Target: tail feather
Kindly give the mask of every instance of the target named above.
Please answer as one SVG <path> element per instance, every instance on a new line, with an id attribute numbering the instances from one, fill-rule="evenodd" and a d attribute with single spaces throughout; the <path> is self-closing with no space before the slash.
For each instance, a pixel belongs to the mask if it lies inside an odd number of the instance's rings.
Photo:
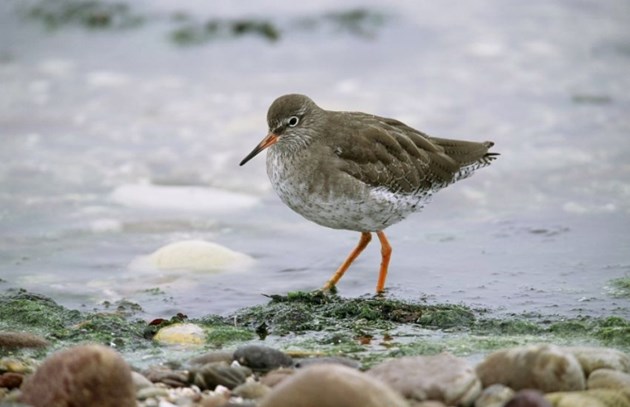
<path id="1" fill-rule="evenodd" d="M 452 182 L 454 182 L 468 177 L 478 169 L 490 165 L 492 161 L 496 159 L 499 153 L 491 152 L 488 151 L 495 143 L 490 141 L 481 142 L 463 141 L 459 140 L 445 139 L 431 137 L 431 141 L 444 149 L 444 154 L 457 162 L 460 167 L 458 172 L 453 175 Z"/>

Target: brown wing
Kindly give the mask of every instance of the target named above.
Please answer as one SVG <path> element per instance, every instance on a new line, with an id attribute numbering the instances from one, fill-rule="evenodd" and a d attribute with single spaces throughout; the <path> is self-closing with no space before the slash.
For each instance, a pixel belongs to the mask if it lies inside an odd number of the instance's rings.
<path id="1" fill-rule="evenodd" d="M 416 194 L 441 188 L 457 180 L 468 176 L 476 169 L 484 165 L 484 157 L 488 157 L 488 148 L 493 144 L 433 138 L 396 120 L 358 113 L 340 113 L 343 132 L 335 137 L 335 152 L 341 159 L 341 169 L 353 177 L 369 185 L 384 187 L 395 193 Z"/>

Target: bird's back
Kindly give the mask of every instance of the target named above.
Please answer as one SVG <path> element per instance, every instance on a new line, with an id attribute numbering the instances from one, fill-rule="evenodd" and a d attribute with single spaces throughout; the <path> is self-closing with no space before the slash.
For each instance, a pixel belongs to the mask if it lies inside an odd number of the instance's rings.
<path id="1" fill-rule="evenodd" d="M 336 146 L 333 152 L 341 159 L 341 170 L 353 177 L 373 187 L 384 187 L 393 193 L 406 194 L 422 194 L 440 189 L 452 183 L 469 176 L 476 170 L 489 164 L 498 154 L 488 152 L 494 143 L 488 141 L 482 142 L 435 138 L 410 127 L 397 120 L 356 112 L 332 112 L 330 119 L 333 123 L 333 128 L 340 128 L 339 133 L 329 135 L 335 140 L 327 140 L 327 144 Z"/>

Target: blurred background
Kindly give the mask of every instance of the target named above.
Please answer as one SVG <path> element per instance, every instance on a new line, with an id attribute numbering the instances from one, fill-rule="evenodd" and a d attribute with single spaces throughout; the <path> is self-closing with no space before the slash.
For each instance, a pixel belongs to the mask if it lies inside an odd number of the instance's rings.
<path id="1" fill-rule="evenodd" d="M 497 0 L 298 2 L 291 1 L 41 0 L 5 0 L 0 3 L 0 291 L 22 288 L 46 294 L 65 306 L 92 309 L 124 298 L 140 303 L 148 315 L 228 313 L 240 307 L 267 301 L 263 295 L 320 288 L 356 243 L 358 233 L 329 230 L 306 221 L 286 208 L 273 193 L 266 175 L 263 154 L 241 168 L 237 163 L 267 134 L 266 110 L 276 97 L 286 93 L 305 93 L 326 109 L 362 111 L 394 117 L 437 137 L 495 141 L 500 159 L 471 178 L 438 193 L 424 211 L 387 230 L 393 248 L 388 295 L 397 298 L 466 304 L 499 314 L 524 312 L 560 315 L 617 315 L 629 318 L 630 231 L 630 2 L 623 0 L 533 0 L 529 2 Z M 193 239 L 214 242 L 252 257 L 255 261 L 218 271 L 164 270 L 133 266 L 138 260 L 168 243 Z M 378 244 L 372 244 L 337 286 L 342 296 L 370 295 L 375 287 L 380 256 Z"/>

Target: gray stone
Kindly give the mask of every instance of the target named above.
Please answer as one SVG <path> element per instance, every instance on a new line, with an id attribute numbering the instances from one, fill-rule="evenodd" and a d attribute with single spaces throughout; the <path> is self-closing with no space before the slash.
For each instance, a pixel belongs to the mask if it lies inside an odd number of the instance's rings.
<path id="1" fill-rule="evenodd" d="M 201 367 L 195 368 L 190 370 L 190 382 L 196 385 L 202 390 L 213 390 L 219 385 L 232 389 L 245 382 L 247 378 L 253 373 L 249 368 L 242 366 L 231 366 L 224 362 L 207 363 Z"/>
<path id="2" fill-rule="evenodd" d="M 366 374 L 342 365 L 329 364 L 331 365 L 316 365 L 301 369 L 272 389 L 271 393 L 261 400 L 259 407 L 364 407 L 408 407 L 407 402 L 396 392 L 384 383 Z"/>
<path id="3" fill-rule="evenodd" d="M 266 372 L 281 367 L 287 367 L 292 366 L 293 362 L 292 358 L 284 353 L 278 350 L 264 346 L 258 345 L 248 345 L 238 348 L 234 353 L 234 360 L 238 361 L 241 365 L 250 367 L 252 370 Z"/>
<path id="4" fill-rule="evenodd" d="M 448 353 L 443 353 L 433 356 L 405 357 L 384 362 L 371 369 L 368 374 L 386 383 L 399 392 L 406 398 L 419 401 L 430 400 L 442 401 L 446 404 L 470 406 L 481 392 L 481 384 L 474 371 L 465 360 L 456 357 Z"/>
<path id="5" fill-rule="evenodd" d="M 528 389 L 536 389 L 544 392 L 582 390 L 585 388 L 585 378 L 581 366 L 573 354 L 557 346 L 545 344 L 541 344 L 496 351 L 491 354 L 476 367 L 477 373 L 482 382 L 484 387 L 497 383 L 505 385 L 515 390 Z"/>

